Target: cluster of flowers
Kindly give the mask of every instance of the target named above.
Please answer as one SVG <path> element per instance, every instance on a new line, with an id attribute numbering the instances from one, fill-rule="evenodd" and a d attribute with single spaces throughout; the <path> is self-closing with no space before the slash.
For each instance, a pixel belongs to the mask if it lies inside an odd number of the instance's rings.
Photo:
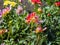
<path id="1" fill-rule="evenodd" d="M 30 22 L 36 23 L 40 23 L 38 22 L 42 23 L 44 21 L 40 20 L 39 21 L 39 17 L 36 12 L 33 12 L 29 14 L 26 16 L 25 22 L 28 24 L 32 23 Z M 10 12 L 11 8 L 9 7 L 4 8 L 1 12 L 0 10 L 0 16 L 1 18 L 4 14 L 5 15 Z M 35 31 L 37 33 L 45 31 L 47 28 L 48 27 L 42 28 L 42 26 L 38 26 Z M 7 6 L 8 5 L 12 6 L 13 8 L 17 3 L 9 1 L 5 1 L 4 4 L 5 5 Z M 31 0 L 32 4 L 37 4 L 42 5 L 42 4 L 41 0 Z M 19 15 L 23 10 L 24 9 L 20 6 L 18 6 L 17 10 L 16 8 L 16 13 Z M 55 6 L 60 6 L 60 2 L 55 2 Z M 43 10 L 40 8 L 37 10 L 41 12 Z M 21 2 L 23 0 L 18 0 Z M 50 16 L 50 14 L 47 15 Z"/>
<path id="2" fill-rule="evenodd" d="M 5 1 L 4 4 L 5 6 L 9 5 L 13 7 L 17 4 L 17 3 L 10 1 Z"/>
<path id="3" fill-rule="evenodd" d="M 1 10 L 0 11 L 0 17 L 2 17 L 9 13 L 11 9 L 9 8 L 11 7 L 7 7 Z"/>
<path id="4" fill-rule="evenodd" d="M 13 8 L 17 3 L 9 1 L 5 1 L 4 3 L 4 7 L 5 6 L 11 5 L 10 6 L 5 8 L 1 10 L 0 11 L 0 17 L 4 16 L 10 12 L 12 6 Z"/>

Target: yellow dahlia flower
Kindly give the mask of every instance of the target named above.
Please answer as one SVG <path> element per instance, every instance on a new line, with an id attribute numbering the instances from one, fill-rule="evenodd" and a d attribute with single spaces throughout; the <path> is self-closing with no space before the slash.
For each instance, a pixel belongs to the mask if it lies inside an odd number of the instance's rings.
<path id="1" fill-rule="evenodd" d="M 10 2 L 10 4 L 12 7 L 16 7 L 15 6 L 17 3 L 14 2 Z"/>
<path id="2" fill-rule="evenodd" d="M 4 1 L 4 5 L 8 6 L 6 5 L 10 4 L 10 1 Z"/>
<path id="3" fill-rule="evenodd" d="M 4 5 L 6 5 L 4 6 L 11 5 L 13 8 L 17 3 L 9 1 L 4 1 Z"/>

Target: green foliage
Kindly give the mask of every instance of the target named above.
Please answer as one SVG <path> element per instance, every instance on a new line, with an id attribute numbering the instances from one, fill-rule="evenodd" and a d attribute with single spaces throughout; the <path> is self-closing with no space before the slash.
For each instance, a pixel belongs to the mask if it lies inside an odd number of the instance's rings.
<path id="1" fill-rule="evenodd" d="M 54 4 L 54 2 L 58 1 L 60 0 L 51 0 L 53 1 L 49 0 L 46 0 L 46 3 L 49 5 L 45 6 L 42 6 L 42 7 L 38 5 L 34 5 L 34 10 L 32 11 L 36 12 L 39 17 L 40 20 L 41 18 L 44 22 L 41 24 L 43 28 L 46 27 L 47 27 L 47 30 L 41 33 L 37 34 L 34 32 L 38 24 L 34 23 L 28 24 L 25 22 L 25 19 L 27 15 L 29 12 L 25 10 L 24 9 L 25 12 L 23 14 L 17 15 L 15 9 L 16 8 L 12 8 L 10 12 L 4 17 L 2 19 L 3 21 L 0 25 L 0 29 L 3 29 L 4 28 L 8 30 L 8 32 L 3 34 L 3 35 L 0 36 L 0 44 L 3 43 L 5 43 L 5 45 L 60 45 L 60 7 L 56 7 Z M 42 8 L 43 12 L 44 13 L 39 13 L 37 10 L 38 8 Z M 50 14 L 50 16 L 47 15 Z M 44 0 L 41 1 L 43 2 Z"/>

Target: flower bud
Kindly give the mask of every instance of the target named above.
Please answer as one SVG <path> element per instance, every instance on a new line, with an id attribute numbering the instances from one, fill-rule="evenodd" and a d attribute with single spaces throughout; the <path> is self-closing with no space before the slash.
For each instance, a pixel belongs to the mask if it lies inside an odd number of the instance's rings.
<path id="1" fill-rule="evenodd" d="M 42 13 L 43 12 L 41 8 L 38 8 L 38 12 Z"/>
<path id="2" fill-rule="evenodd" d="M 49 14 L 48 12 L 47 16 L 51 16 L 50 12 Z"/>

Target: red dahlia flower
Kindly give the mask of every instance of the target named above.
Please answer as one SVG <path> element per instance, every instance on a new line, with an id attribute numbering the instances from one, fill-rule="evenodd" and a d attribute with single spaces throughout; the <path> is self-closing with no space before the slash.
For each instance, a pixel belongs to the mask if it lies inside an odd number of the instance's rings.
<path id="1" fill-rule="evenodd" d="M 34 22 L 38 22 L 38 15 L 37 17 L 35 12 L 34 12 L 30 14 L 26 17 L 26 23 Z"/>
<path id="2" fill-rule="evenodd" d="M 30 1 L 34 4 L 38 4 L 42 5 L 42 4 L 41 0 L 32 0 Z"/>
<path id="3" fill-rule="evenodd" d="M 55 2 L 56 7 L 57 6 L 60 6 L 60 2 Z"/>

